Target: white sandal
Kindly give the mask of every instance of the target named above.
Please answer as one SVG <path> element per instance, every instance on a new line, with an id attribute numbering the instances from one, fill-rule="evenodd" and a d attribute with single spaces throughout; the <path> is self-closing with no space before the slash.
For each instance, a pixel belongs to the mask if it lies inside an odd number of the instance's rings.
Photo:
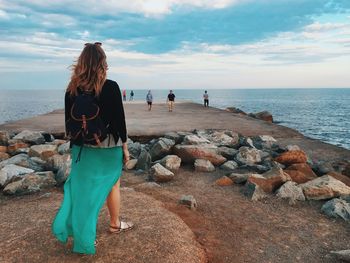
<path id="1" fill-rule="evenodd" d="M 132 222 L 120 221 L 120 226 L 118 227 L 110 225 L 110 233 L 115 234 L 116 234 L 130 230 L 134 227 L 134 224 Z M 111 230 L 112 229 L 114 230 Z"/>

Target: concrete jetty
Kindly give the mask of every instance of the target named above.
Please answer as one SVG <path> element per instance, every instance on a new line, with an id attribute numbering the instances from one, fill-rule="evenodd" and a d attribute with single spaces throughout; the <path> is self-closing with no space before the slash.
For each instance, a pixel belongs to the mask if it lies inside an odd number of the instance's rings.
<path id="1" fill-rule="evenodd" d="M 154 103 L 152 111 L 148 111 L 146 103 L 142 102 L 135 101 L 124 103 L 128 133 L 129 137 L 156 137 L 161 136 L 168 132 L 175 131 L 192 131 L 195 129 L 228 129 L 240 133 L 245 136 L 268 135 L 272 135 L 281 145 L 295 144 L 305 150 L 310 157 L 315 160 L 320 160 L 335 161 L 339 160 L 350 159 L 350 151 L 336 146 L 303 136 L 302 134 L 293 129 L 259 120 L 250 117 L 232 113 L 219 109 L 210 107 L 206 109 L 200 104 L 189 102 L 177 102 L 173 112 L 168 112 L 166 103 Z M 18 132 L 25 129 L 41 131 L 46 131 L 55 134 L 64 134 L 64 110 L 56 110 L 49 113 L 30 118 L 3 124 L 0 125 L 0 130 L 14 131 Z"/>

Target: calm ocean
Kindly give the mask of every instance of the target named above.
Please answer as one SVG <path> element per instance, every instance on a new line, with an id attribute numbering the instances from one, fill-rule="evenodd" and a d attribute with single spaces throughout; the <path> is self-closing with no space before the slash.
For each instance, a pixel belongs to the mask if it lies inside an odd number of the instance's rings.
<path id="1" fill-rule="evenodd" d="M 350 89 L 235 89 L 233 90 L 208 90 L 210 98 L 210 106 L 221 108 L 223 109 L 232 106 L 237 107 L 246 112 L 256 112 L 266 110 L 272 113 L 275 121 L 282 125 L 296 129 L 305 135 L 317 139 L 350 149 Z M 16 120 L 48 112 L 59 108 L 63 108 L 63 103 L 64 91 L 56 90 L 0 90 L 0 123 Z M 176 98 L 182 100 L 190 100 L 196 102 L 202 103 L 203 90 L 174 90 Z M 166 90 L 154 90 L 153 94 L 155 102 L 164 102 L 168 91 Z M 135 94 L 134 100 L 145 100 L 146 90 L 134 90 Z"/>

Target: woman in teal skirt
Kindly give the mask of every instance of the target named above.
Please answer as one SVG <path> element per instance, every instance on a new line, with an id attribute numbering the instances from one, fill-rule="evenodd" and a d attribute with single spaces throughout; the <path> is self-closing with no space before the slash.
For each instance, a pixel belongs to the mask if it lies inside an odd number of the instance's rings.
<path id="1" fill-rule="evenodd" d="M 96 227 L 99 212 L 106 200 L 110 216 L 109 232 L 114 234 L 129 230 L 133 227 L 132 223 L 119 220 L 120 200 L 120 177 L 122 173 L 123 162 L 129 161 L 129 154 L 127 146 L 127 136 L 124 112 L 120 90 L 117 83 L 106 78 L 107 67 L 106 56 L 99 42 L 93 44 L 87 43 L 73 68 L 72 76 L 65 95 L 65 112 L 66 134 L 70 139 L 72 163 L 71 171 L 64 185 L 64 198 L 52 225 L 52 232 L 59 241 L 66 243 L 69 237 L 73 237 L 73 252 L 85 254 L 95 254 Z M 90 113 L 94 117 L 89 117 Z"/>

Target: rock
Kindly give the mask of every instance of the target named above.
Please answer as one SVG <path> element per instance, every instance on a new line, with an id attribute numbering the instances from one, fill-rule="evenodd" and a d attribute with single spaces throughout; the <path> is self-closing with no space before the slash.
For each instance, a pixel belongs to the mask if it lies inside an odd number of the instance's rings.
<path id="1" fill-rule="evenodd" d="M 335 256 L 337 259 L 338 260 L 346 262 L 350 262 L 350 250 L 342 250 L 340 251 L 330 251 L 331 255 Z"/>
<path id="2" fill-rule="evenodd" d="M 307 182 L 316 178 L 317 178 L 317 176 L 313 171 L 309 165 L 305 163 L 296 163 L 298 164 L 293 164 L 286 169 L 284 170 L 287 174 L 288 173 L 292 180 L 298 184 L 306 183 Z"/>
<path id="3" fill-rule="evenodd" d="M 171 181 L 174 177 L 174 173 L 163 167 L 161 164 L 157 163 L 151 167 L 151 175 L 154 181 L 159 182 L 166 182 Z"/>
<path id="4" fill-rule="evenodd" d="M 142 188 L 140 189 L 155 188 L 161 188 L 161 185 L 157 184 L 159 183 L 153 182 L 146 182 L 136 185 L 137 190 L 138 189 Z"/>
<path id="5" fill-rule="evenodd" d="M 234 161 L 228 161 L 226 162 L 220 166 L 221 169 L 229 171 L 235 170 L 238 166 L 238 164 Z"/>
<path id="6" fill-rule="evenodd" d="M 0 186 L 3 187 L 5 186 L 12 181 L 22 177 L 27 174 L 35 172 L 34 171 L 34 170 L 27 168 L 19 166 L 12 164 L 8 164 L 0 170 Z"/>
<path id="7" fill-rule="evenodd" d="M 268 197 L 267 193 L 258 185 L 248 179 L 247 183 L 246 183 L 243 191 L 244 195 L 248 197 L 253 201 L 257 201 L 265 199 L 267 197 Z M 260 175 L 256 174 L 249 177 L 250 178 L 254 176 L 254 177 L 262 179 L 264 178 Z"/>
<path id="8" fill-rule="evenodd" d="M 28 154 L 31 157 L 38 157 L 42 159 L 46 160 L 57 153 L 57 145 L 47 144 L 43 144 L 39 145 L 34 145 L 30 147 L 30 150 Z"/>
<path id="9" fill-rule="evenodd" d="M 296 151 L 288 151 L 283 153 L 276 158 L 275 157 L 275 161 L 281 163 L 285 165 L 289 165 L 299 163 L 306 163 L 307 161 L 307 157 L 304 151 L 298 150 Z"/>
<path id="10" fill-rule="evenodd" d="M 322 161 L 318 161 L 320 162 L 314 162 L 312 166 L 313 171 L 319 176 L 322 176 L 332 171 L 334 171 L 334 169 L 331 163 Z"/>
<path id="11" fill-rule="evenodd" d="M 234 107 L 227 107 L 225 110 L 232 113 L 244 115 L 246 115 L 248 114 L 238 108 Z"/>
<path id="12" fill-rule="evenodd" d="M 329 172 L 327 175 L 331 176 L 336 179 L 342 182 L 346 185 L 350 187 L 350 178 L 342 174 L 335 172 Z"/>
<path id="13" fill-rule="evenodd" d="M 8 145 L 8 141 L 10 140 L 10 134 L 6 131 L 0 131 L 0 145 L 4 145 L 4 146 Z"/>
<path id="14" fill-rule="evenodd" d="M 204 144 L 209 144 L 210 142 L 210 141 L 200 136 L 199 136 L 192 134 L 191 135 L 187 135 L 184 137 L 183 144 L 195 145 Z"/>
<path id="15" fill-rule="evenodd" d="M 304 196 L 302 188 L 297 185 L 297 183 L 289 181 L 288 181 L 282 185 L 277 191 L 277 197 L 289 200 L 289 204 L 293 205 L 294 203 L 295 205 L 296 201 L 305 201 L 305 196 Z"/>
<path id="16" fill-rule="evenodd" d="M 195 171 L 198 172 L 211 172 L 215 171 L 215 168 L 213 164 L 208 160 L 200 159 L 196 159 L 194 163 Z"/>
<path id="17" fill-rule="evenodd" d="M 69 161 L 70 163 L 71 159 L 70 154 L 66 154 L 62 155 L 58 154 L 56 154 L 52 156 L 46 161 L 45 168 L 45 169 L 55 171 L 53 172 L 57 172 L 65 163 Z"/>
<path id="18" fill-rule="evenodd" d="M 226 176 L 224 176 L 220 178 L 215 181 L 215 184 L 219 186 L 228 186 L 233 185 L 233 181 L 228 177 Z"/>
<path id="19" fill-rule="evenodd" d="M 125 169 L 128 170 L 132 170 L 134 169 L 136 165 L 138 160 L 136 159 L 132 159 L 128 161 L 124 166 Z"/>
<path id="20" fill-rule="evenodd" d="M 128 143 L 128 149 L 130 153 L 131 157 L 131 158 L 138 159 L 139 156 L 141 152 L 141 144 L 138 142 L 131 142 L 133 143 Z"/>
<path id="21" fill-rule="evenodd" d="M 269 152 L 260 150 L 259 153 L 261 160 L 268 159 L 272 159 L 270 158 L 271 156 Z"/>
<path id="22" fill-rule="evenodd" d="M 272 136 L 266 135 L 261 135 L 252 138 L 253 144 L 256 148 L 261 149 L 270 149 L 274 147 L 278 147 L 277 145 L 277 141 Z"/>
<path id="23" fill-rule="evenodd" d="M 240 137 L 239 142 L 239 143 L 241 146 L 245 146 L 251 148 L 255 148 L 253 141 L 250 137 Z"/>
<path id="24" fill-rule="evenodd" d="M 44 138 L 46 142 L 53 142 L 55 139 L 53 135 L 49 133 L 45 132 L 41 132 L 41 133 Z"/>
<path id="25" fill-rule="evenodd" d="M 39 172 L 34 174 L 30 174 L 26 176 L 22 179 L 18 181 L 9 184 L 4 188 L 3 192 L 8 195 L 21 194 L 29 194 L 37 192 L 41 190 L 42 189 L 54 186 L 56 182 L 54 178 L 54 174 L 50 171 L 46 171 L 48 172 Z"/>
<path id="26" fill-rule="evenodd" d="M 71 171 L 71 162 L 72 162 L 70 158 L 68 158 L 58 170 L 58 171 L 55 176 L 55 181 L 56 181 L 58 186 L 62 185 L 65 182 Z"/>
<path id="27" fill-rule="evenodd" d="M 235 147 L 239 146 L 239 138 L 238 134 L 232 133 L 233 137 L 232 137 L 228 135 L 224 132 L 220 132 L 216 131 L 212 133 L 209 138 L 215 145 L 220 146 L 225 146 L 234 148 Z"/>
<path id="28" fill-rule="evenodd" d="M 62 139 L 56 139 L 54 140 L 50 143 L 58 146 L 59 146 L 65 143 L 67 143 L 67 141 Z"/>
<path id="29" fill-rule="evenodd" d="M 26 143 L 22 142 L 17 142 L 13 144 L 10 144 L 8 147 L 8 153 L 10 153 L 12 155 L 18 154 L 24 151 L 23 150 L 23 149 L 27 149 L 25 151 L 29 152 L 29 147 L 30 145 Z"/>
<path id="30" fill-rule="evenodd" d="M 299 146 L 297 145 L 288 145 L 285 147 L 287 151 L 300 151 L 301 150 Z"/>
<path id="31" fill-rule="evenodd" d="M 255 164 L 261 162 L 261 158 L 258 150 L 253 148 L 245 147 L 247 146 L 243 146 L 239 148 L 239 151 L 235 158 L 236 161 L 240 164 L 254 165 Z"/>
<path id="32" fill-rule="evenodd" d="M 142 149 L 137 162 L 135 169 L 138 170 L 140 169 L 146 171 L 150 168 L 151 161 L 151 157 L 149 153 L 144 149 Z"/>
<path id="33" fill-rule="evenodd" d="M 197 203 L 195 198 L 191 195 L 184 195 L 180 198 L 179 203 L 179 204 L 187 206 L 188 208 L 192 210 L 196 210 L 197 208 Z"/>
<path id="34" fill-rule="evenodd" d="M 150 152 L 151 160 L 153 160 L 154 161 L 164 157 L 165 156 L 170 153 L 171 149 L 175 144 L 175 141 L 170 139 L 164 138 L 160 138 L 151 148 Z"/>
<path id="35" fill-rule="evenodd" d="M 259 186 L 259 187 L 267 193 L 272 193 L 284 183 L 290 180 L 290 178 L 288 174 L 284 173 L 282 169 L 274 167 L 270 171 L 266 172 L 260 176 L 261 175 L 254 174 L 248 177 L 247 182 L 249 182 Z"/>
<path id="36" fill-rule="evenodd" d="M 344 171 L 343 169 L 342 174 L 348 177 L 350 177 L 350 164 L 348 164 L 344 167 Z"/>
<path id="37" fill-rule="evenodd" d="M 44 171 L 47 165 L 46 161 L 45 161 L 38 157 L 30 157 L 29 160 L 29 168 L 34 170 L 35 172 L 39 172 Z"/>
<path id="38" fill-rule="evenodd" d="M 231 173 L 229 176 L 229 177 L 234 183 L 238 184 L 242 184 L 246 183 L 246 182 L 248 178 L 248 177 L 252 175 L 251 173 L 242 174 L 238 173 Z"/>
<path id="39" fill-rule="evenodd" d="M 250 116 L 257 119 L 263 120 L 268 122 L 273 123 L 273 117 L 271 113 L 267 111 L 261 111 L 263 112 L 253 113 L 252 113 L 248 115 Z"/>
<path id="40" fill-rule="evenodd" d="M 1 146 L 0 144 L 0 153 L 6 153 L 7 151 L 7 146 Z"/>
<path id="41" fill-rule="evenodd" d="M 29 158 L 27 154 L 19 154 L 0 162 L 0 169 L 9 164 L 13 164 L 29 168 L 30 167 Z"/>
<path id="42" fill-rule="evenodd" d="M 27 143 L 34 144 L 44 144 L 46 141 L 41 132 L 25 130 L 13 137 L 14 140 L 20 140 Z"/>
<path id="43" fill-rule="evenodd" d="M 350 219 L 350 204 L 344 200 L 336 198 L 333 199 L 327 202 L 322 206 L 321 211 L 327 215 L 331 217 L 337 218 L 341 218 L 344 220 L 349 221 Z"/>
<path id="44" fill-rule="evenodd" d="M 203 159 L 208 160 L 214 165 L 219 165 L 223 164 L 226 160 L 227 159 L 222 156 L 217 154 L 217 147 L 213 145 L 175 145 L 174 150 L 175 154 L 181 158 L 182 162 L 187 163 L 191 163 L 195 161 L 197 159 Z"/>
<path id="45" fill-rule="evenodd" d="M 167 155 L 159 161 L 160 164 L 166 168 L 172 171 L 175 171 L 179 169 L 181 165 L 181 158 L 180 158 L 176 155 Z"/>
<path id="46" fill-rule="evenodd" d="M 9 159 L 10 156 L 8 156 L 10 155 L 4 152 L 0 152 L 0 162 L 5 160 Z"/>
<path id="47" fill-rule="evenodd" d="M 332 198 L 336 197 L 349 196 L 350 194 L 350 188 L 340 181 L 328 175 L 324 175 L 308 182 L 300 185 L 302 187 L 305 197 L 310 200 L 323 200 Z"/>
<path id="48" fill-rule="evenodd" d="M 236 150 L 236 149 L 224 146 L 220 146 L 222 147 L 218 147 L 217 152 L 218 154 L 223 156 L 224 157 L 229 160 L 233 160 L 238 152 L 238 150 Z"/>
<path id="49" fill-rule="evenodd" d="M 63 155 L 64 154 L 69 154 L 70 152 L 70 142 L 68 141 L 69 142 L 64 143 L 60 145 L 59 145 L 57 150 L 59 154 Z"/>
<path id="50" fill-rule="evenodd" d="M 184 137 L 180 136 L 178 133 L 174 132 L 169 132 L 165 134 L 164 137 L 172 140 L 175 141 L 175 144 L 179 144 L 183 142 L 182 141 Z"/>

